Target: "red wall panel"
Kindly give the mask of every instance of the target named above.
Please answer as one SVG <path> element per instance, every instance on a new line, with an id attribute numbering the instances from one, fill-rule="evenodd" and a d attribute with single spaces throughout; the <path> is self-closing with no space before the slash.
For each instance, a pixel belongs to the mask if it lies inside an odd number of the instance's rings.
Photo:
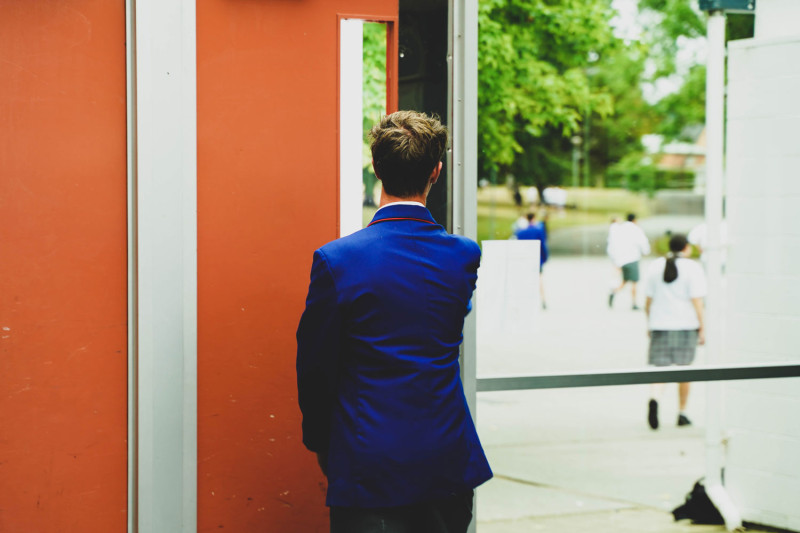
<path id="1" fill-rule="evenodd" d="M 27 2 L 0 0 L 0 532 L 124 532 L 126 528 L 127 422 L 126 147 L 125 26 L 124 2 L 93 0 L 64 0 L 57 2 Z"/>
<path id="2" fill-rule="evenodd" d="M 296 398 L 295 361 L 295 329 L 304 305 L 312 251 L 337 236 L 338 216 L 338 29 L 337 14 L 357 14 L 383 18 L 398 17 L 397 0 L 363 0 L 249 1 L 203 0 L 197 4 L 198 110 L 198 294 L 199 315 L 198 364 L 198 530 L 306 532 L 327 530 L 327 512 L 324 506 L 325 483 L 312 454 L 303 449 Z"/>

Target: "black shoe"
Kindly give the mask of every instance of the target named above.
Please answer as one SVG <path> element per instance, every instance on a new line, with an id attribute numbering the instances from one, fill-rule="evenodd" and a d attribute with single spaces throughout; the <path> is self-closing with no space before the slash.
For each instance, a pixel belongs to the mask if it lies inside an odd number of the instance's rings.
<path id="1" fill-rule="evenodd" d="M 658 405 L 656 400 L 652 399 L 649 402 L 648 418 L 648 422 L 650 427 L 655 430 L 659 427 L 658 414 Z"/>
<path id="2" fill-rule="evenodd" d="M 687 426 L 691 425 L 691 421 L 685 415 L 681 414 L 680 414 L 678 418 L 677 425 L 680 426 Z"/>
<path id="3" fill-rule="evenodd" d="M 614 292 L 610 292 L 608 298 L 608 304 L 609 308 L 612 308 L 615 295 L 615 293 Z"/>

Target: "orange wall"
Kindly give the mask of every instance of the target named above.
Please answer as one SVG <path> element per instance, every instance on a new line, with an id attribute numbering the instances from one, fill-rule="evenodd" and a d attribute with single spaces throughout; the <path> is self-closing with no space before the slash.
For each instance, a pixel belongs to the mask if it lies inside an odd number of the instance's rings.
<path id="1" fill-rule="evenodd" d="M 296 404 L 295 357 L 295 329 L 303 308 L 313 249 L 337 237 L 338 174 L 337 145 L 338 81 L 337 13 L 397 17 L 397 0 L 356 0 L 254 1 L 204 0 L 197 4 L 198 110 L 198 265 L 199 344 L 198 363 L 198 531 L 301 532 L 327 531 L 327 511 L 324 506 L 325 483 L 313 456 L 301 443 L 300 414 Z"/>
<path id="2" fill-rule="evenodd" d="M 0 531 L 12 533 L 45 532 L 124 532 L 126 528 L 127 332 L 126 295 L 126 115 L 124 1 L 66 0 L 55 2 L 0 1 Z"/>

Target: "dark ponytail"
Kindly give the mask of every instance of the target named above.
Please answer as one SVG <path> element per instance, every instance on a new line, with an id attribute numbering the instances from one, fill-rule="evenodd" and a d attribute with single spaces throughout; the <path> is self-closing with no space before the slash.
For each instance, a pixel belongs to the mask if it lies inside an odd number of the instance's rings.
<path id="1" fill-rule="evenodd" d="M 678 273 L 676 262 L 677 254 L 684 250 L 688 244 L 688 242 L 685 236 L 680 234 L 676 234 L 670 239 L 669 244 L 670 251 L 667 257 L 663 277 L 664 282 L 670 283 L 677 279 Z"/>

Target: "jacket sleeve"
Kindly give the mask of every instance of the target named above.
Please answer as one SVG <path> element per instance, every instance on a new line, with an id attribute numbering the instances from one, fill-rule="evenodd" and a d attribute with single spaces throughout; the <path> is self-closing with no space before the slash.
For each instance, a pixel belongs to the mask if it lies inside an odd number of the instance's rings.
<path id="1" fill-rule="evenodd" d="M 303 416 L 302 424 L 303 442 L 309 450 L 319 453 L 327 453 L 330 437 L 330 421 L 336 383 L 336 370 L 338 365 L 341 318 L 335 282 L 326 258 L 322 250 L 317 250 L 314 255 L 311 273 L 311 279 L 305 309 L 302 315 L 297 332 L 297 356 L 296 363 L 299 406 Z"/>

